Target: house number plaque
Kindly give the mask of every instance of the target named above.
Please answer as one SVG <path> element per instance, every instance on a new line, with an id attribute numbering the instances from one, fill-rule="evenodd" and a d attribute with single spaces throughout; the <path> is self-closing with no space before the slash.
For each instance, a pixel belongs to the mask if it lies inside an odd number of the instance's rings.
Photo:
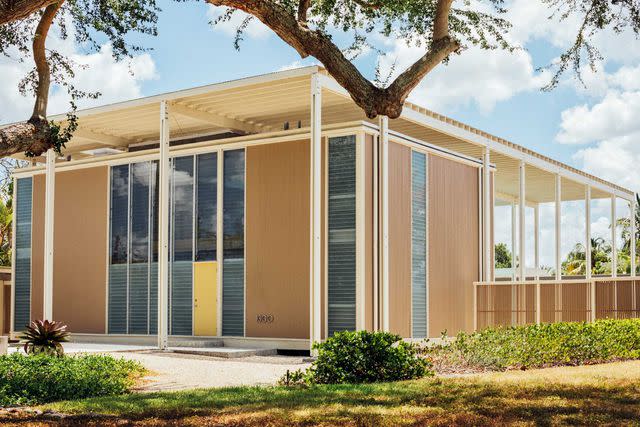
<path id="1" fill-rule="evenodd" d="M 273 323 L 274 319 L 274 316 L 270 314 L 258 314 L 257 317 L 257 323 Z"/>

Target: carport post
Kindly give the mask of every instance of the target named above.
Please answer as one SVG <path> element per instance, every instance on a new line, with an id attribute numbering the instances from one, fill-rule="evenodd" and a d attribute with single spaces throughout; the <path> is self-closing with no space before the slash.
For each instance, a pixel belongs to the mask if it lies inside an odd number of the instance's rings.
<path id="1" fill-rule="evenodd" d="M 592 262 L 591 245 L 591 187 L 587 184 L 585 192 L 585 204 L 586 226 L 585 228 L 586 232 L 585 241 L 586 239 L 585 252 L 585 275 L 587 280 L 591 280 L 592 272 L 591 266 Z"/>
<path id="2" fill-rule="evenodd" d="M 311 142 L 310 146 L 311 166 L 310 176 L 311 180 L 311 197 L 310 204 L 311 216 L 311 230 L 310 289 L 310 347 L 316 342 L 321 341 L 321 255 L 322 248 L 321 239 L 322 200 L 321 195 L 322 173 L 322 124 L 321 120 L 322 98 L 322 88 L 318 73 L 312 75 L 311 90 Z"/>
<path id="3" fill-rule="evenodd" d="M 381 313 L 381 320 L 382 331 L 387 332 L 390 330 L 389 292 L 389 153 L 389 127 L 387 115 L 379 117 L 379 126 L 381 146 L 380 159 L 381 170 L 380 171 L 381 176 L 380 197 L 381 208 L 380 211 L 382 234 L 381 261 L 381 305 L 380 309 Z"/>
<path id="4" fill-rule="evenodd" d="M 482 204 L 483 208 L 483 212 L 482 216 L 483 220 L 483 234 L 484 242 L 483 246 L 484 250 L 484 261 L 483 272 L 485 282 L 489 282 L 493 280 L 492 275 L 492 253 L 493 253 L 491 245 L 491 194 L 490 171 L 490 148 L 485 146 L 485 151 L 483 157 L 483 169 L 482 173 L 483 185 L 483 200 Z"/>
<path id="5" fill-rule="evenodd" d="M 168 245 L 169 237 L 169 148 L 169 112 L 167 100 L 163 100 L 160 104 L 160 143 L 159 174 L 159 238 L 158 281 L 158 330 L 157 334 L 158 340 L 158 348 L 161 350 L 166 350 L 168 346 L 168 305 L 169 249 Z"/>
<path id="6" fill-rule="evenodd" d="M 631 276 L 635 278 L 637 274 L 636 269 L 637 268 L 636 263 L 636 211 L 637 207 L 636 202 L 636 196 L 635 193 L 632 197 L 630 204 L 630 245 L 631 267 Z"/>
<path id="7" fill-rule="evenodd" d="M 56 154 L 54 149 L 49 149 L 46 154 L 46 173 L 45 196 L 45 225 L 44 248 L 44 278 L 43 301 L 44 305 L 43 310 L 43 319 L 49 320 L 53 320 L 52 306 L 53 296 L 53 270 L 54 218 L 55 188 L 55 166 Z"/>

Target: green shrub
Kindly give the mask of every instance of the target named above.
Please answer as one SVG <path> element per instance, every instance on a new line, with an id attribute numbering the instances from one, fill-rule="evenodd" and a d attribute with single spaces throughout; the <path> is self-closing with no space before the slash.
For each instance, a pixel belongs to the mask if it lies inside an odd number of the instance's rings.
<path id="1" fill-rule="evenodd" d="M 429 362 L 418 354 L 418 348 L 413 344 L 403 341 L 401 337 L 390 333 L 360 331 L 358 332 L 340 332 L 323 342 L 314 344 L 314 349 L 318 350 L 318 357 L 306 374 L 307 382 L 318 384 L 357 383 L 367 383 L 406 380 L 418 378 L 431 374 Z"/>
<path id="2" fill-rule="evenodd" d="M 0 406 L 13 405 L 31 405 L 63 400 L 128 393 L 136 381 L 144 372 L 144 368 L 137 362 L 114 358 L 106 355 L 84 355 L 59 357 L 41 354 L 27 356 L 19 353 L 15 353 L 7 356 L 0 356 Z"/>
<path id="3" fill-rule="evenodd" d="M 556 323 L 536 324 L 523 326 L 490 328 L 470 334 L 460 333 L 452 343 L 426 349 L 426 354 L 436 359 L 458 360 L 465 365 L 481 369 L 497 370 L 535 368 L 562 365 L 575 365 L 599 363 L 640 358 L 640 319 L 614 320 L 607 319 L 589 323 Z"/>

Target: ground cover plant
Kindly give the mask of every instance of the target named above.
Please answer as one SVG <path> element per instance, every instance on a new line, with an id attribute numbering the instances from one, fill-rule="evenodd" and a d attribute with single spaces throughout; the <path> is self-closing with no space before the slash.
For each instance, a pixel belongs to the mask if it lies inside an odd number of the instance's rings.
<path id="1" fill-rule="evenodd" d="M 27 355 L 15 353 L 7 356 L 0 356 L 0 406 L 41 404 L 54 401 L 92 397 L 117 395 L 129 392 L 136 382 L 146 371 L 138 362 L 119 359 L 106 355 L 82 355 L 61 357 L 44 354 Z"/>
<path id="2" fill-rule="evenodd" d="M 522 326 L 490 328 L 472 333 L 461 333 L 453 340 L 426 348 L 425 355 L 432 360 L 438 371 L 491 370 L 523 369 L 565 365 L 577 365 L 601 363 L 621 360 L 640 359 L 640 319 L 630 319 L 620 320 L 606 319 L 593 322 L 568 322 L 535 324 Z"/>
<path id="3" fill-rule="evenodd" d="M 468 425 L 636 425 L 640 415 L 640 361 L 628 361 L 610 364 L 474 374 L 462 377 L 446 378 L 433 377 L 416 380 L 386 383 L 319 385 L 308 387 L 242 387 L 158 393 L 144 393 L 60 402 L 41 407 L 72 415 L 67 421 L 74 425 L 133 425 L 137 426 L 178 425 L 223 425 L 244 426 L 289 425 L 298 426 L 321 425 L 329 426 Z M 41 419 L 31 415 L 33 422 Z M 97 418 L 96 413 L 105 415 Z"/>

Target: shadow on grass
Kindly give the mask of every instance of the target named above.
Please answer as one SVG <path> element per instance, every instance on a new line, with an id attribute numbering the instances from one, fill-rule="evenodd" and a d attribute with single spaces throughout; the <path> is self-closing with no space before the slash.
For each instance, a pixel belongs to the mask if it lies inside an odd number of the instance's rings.
<path id="1" fill-rule="evenodd" d="M 494 425 L 528 420 L 540 425 L 565 424 L 631 424 L 640 419 L 640 384 L 633 383 L 621 385 L 593 384 L 587 385 L 510 383 L 506 384 L 465 379 L 431 379 L 427 380 L 383 384 L 318 386 L 304 389 L 275 387 L 244 387 L 220 389 L 207 389 L 179 392 L 140 394 L 65 402 L 52 405 L 55 410 L 78 415 L 64 420 L 60 424 L 109 424 L 124 420 L 143 425 L 165 425 L 187 420 L 195 425 L 212 423 L 242 425 L 295 424 L 303 425 L 320 423 L 365 425 L 430 424 L 454 425 L 475 424 Z M 17 424 L 33 422 L 38 418 L 15 419 Z M 91 413 L 109 414 L 113 417 L 96 419 Z"/>

